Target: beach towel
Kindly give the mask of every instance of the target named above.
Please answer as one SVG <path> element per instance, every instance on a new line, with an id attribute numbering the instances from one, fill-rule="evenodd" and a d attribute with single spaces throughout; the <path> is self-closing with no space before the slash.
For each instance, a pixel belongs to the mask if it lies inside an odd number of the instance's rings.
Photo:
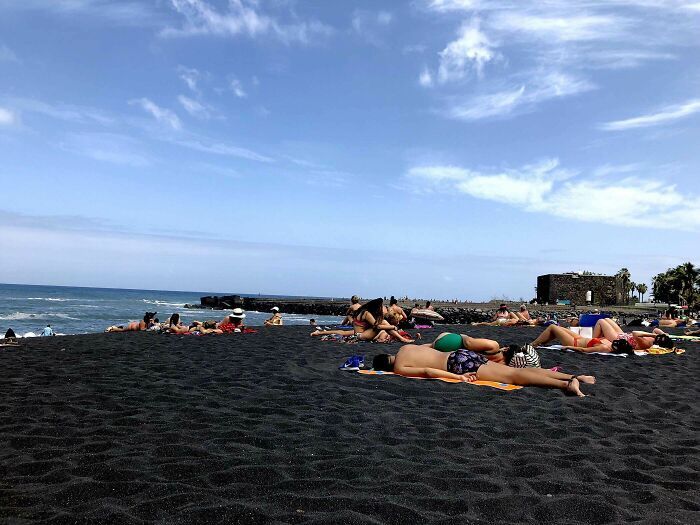
<path id="1" fill-rule="evenodd" d="M 700 336 L 684 335 L 670 335 L 670 338 L 674 340 L 683 340 L 693 342 L 700 342 Z"/>
<path id="2" fill-rule="evenodd" d="M 507 391 L 518 390 L 524 387 L 521 386 L 488 381 L 475 381 L 467 384 L 479 386 L 486 386 Z M 385 372 L 372 370 L 359 370 L 358 373 L 366 375 L 398 375 L 391 372 Z M 434 378 L 444 382 L 453 383 L 462 383 L 462 381 L 456 379 L 442 378 Z M 432 379 L 432 378 L 410 377 L 410 379 Z M 407 376 L 399 376 L 403 378 Z"/>

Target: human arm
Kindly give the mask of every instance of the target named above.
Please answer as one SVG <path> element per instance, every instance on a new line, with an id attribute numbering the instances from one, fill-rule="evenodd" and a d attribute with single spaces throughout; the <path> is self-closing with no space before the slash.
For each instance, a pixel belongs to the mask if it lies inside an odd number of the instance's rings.
<path id="1" fill-rule="evenodd" d="M 632 331 L 632 335 L 636 337 L 656 337 L 656 336 L 661 334 L 665 334 L 665 332 L 664 331 L 657 328 L 655 328 L 652 333 L 643 331 Z"/>
<path id="2" fill-rule="evenodd" d="M 606 345 L 596 345 L 591 347 L 567 346 L 562 346 L 562 348 L 568 350 L 572 350 L 583 353 L 591 353 L 595 352 L 606 353 L 611 353 L 611 348 Z"/>
<path id="3" fill-rule="evenodd" d="M 454 379 L 466 382 L 473 382 L 476 378 L 476 374 L 466 374 L 460 375 L 451 373 L 444 370 L 426 367 L 399 366 L 394 368 L 394 372 L 397 374 L 408 377 L 417 377 L 442 379 Z"/>

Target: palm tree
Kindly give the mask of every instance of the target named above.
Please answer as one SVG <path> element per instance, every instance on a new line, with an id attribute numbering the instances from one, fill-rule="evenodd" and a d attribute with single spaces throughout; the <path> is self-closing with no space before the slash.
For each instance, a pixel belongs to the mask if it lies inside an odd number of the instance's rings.
<path id="1" fill-rule="evenodd" d="M 674 271 L 678 286 L 678 293 L 690 304 L 694 303 L 695 293 L 696 293 L 695 286 L 700 275 L 700 271 L 690 262 L 679 265 Z"/>
<path id="2" fill-rule="evenodd" d="M 620 299 L 621 301 L 626 295 L 625 302 L 628 302 L 629 294 L 628 288 L 631 276 L 631 275 L 628 269 L 623 267 L 619 270 L 615 276 L 618 280 L 620 293 Z"/>
<path id="3" fill-rule="evenodd" d="M 641 283 L 636 286 L 636 288 L 640 295 L 640 302 L 643 302 L 643 297 L 646 293 L 648 289 L 647 285 L 643 283 Z"/>
<path id="4" fill-rule="evenodd" d="M 628 284 L 628 301 L 629 303 L 630 294 L 633 299 L 634 299 L 634 292 L 636 289 L 636 283 L 632 281 L 631 280 Z"/>

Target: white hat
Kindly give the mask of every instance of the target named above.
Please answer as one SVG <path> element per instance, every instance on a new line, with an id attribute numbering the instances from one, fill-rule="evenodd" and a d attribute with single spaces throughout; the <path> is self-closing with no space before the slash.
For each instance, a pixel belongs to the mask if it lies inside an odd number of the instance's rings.
<path id="1" fill-rule="evenodd" d="M 271 308 L 271 311 L 279 312 L 279 307 L 275 306 Z"/>
<path id="2" fill-rule="evenodd" d="M 244 319 L 246 316 L 243 309 L 239 308 L 235 308 L 229 316 L 230 317 L 241 319 Z"/>

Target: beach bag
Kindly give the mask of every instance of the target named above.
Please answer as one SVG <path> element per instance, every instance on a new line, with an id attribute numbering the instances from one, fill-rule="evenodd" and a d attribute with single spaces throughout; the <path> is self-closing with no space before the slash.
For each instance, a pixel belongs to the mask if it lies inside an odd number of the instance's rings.
<path id="1" fill-rule="evenodd" d="M 539 355 L 533 346 L 529 344 L 526 344 L 517 351 L 511 347 L 505 354 L 505 355 L 508 366 L 516 368 L 540 368 L 541 366 Z"/>

